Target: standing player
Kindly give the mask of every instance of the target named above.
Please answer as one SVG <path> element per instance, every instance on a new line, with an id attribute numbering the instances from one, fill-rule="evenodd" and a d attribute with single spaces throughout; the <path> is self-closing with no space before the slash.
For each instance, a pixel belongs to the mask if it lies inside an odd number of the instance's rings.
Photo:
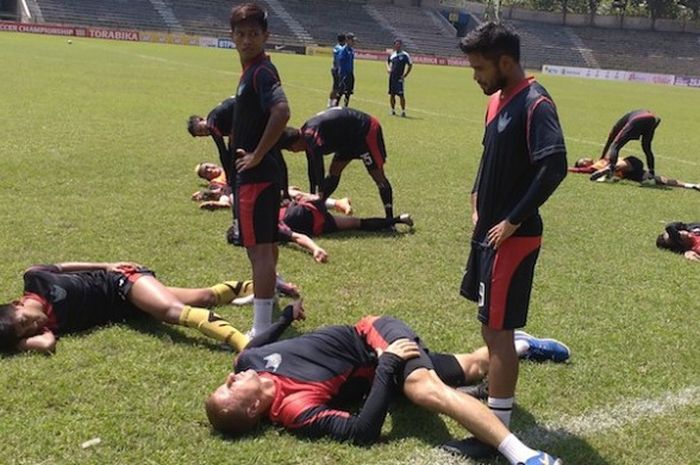
<path id="1" fill-rule="evenodd" d="M 220 162 L 229 181 L 234 180 L 233 165 L 229 149 L 223 137 L 230 137 L 233 126 L 233 119 L 236 100 L 234 96 L 228 98 L 215 107 L 207 116 L 206 120 L 200 116 L 196 115 L 189 116 L 188 125 L 188 132 L 194 137 L 202 137 L 211 136 L 218 150 Z"/>
<path id="2" fill-rule="evenodd" d="M 412 69 L 412 62 L 409 55 L 402 48 L 402 40 L 396 39 L 393 46 L 394 51 L 387 59 L 387 72 L 389 75 L 389 94 L 390 98 L 391 114 L 395 115 L 395 98 L 398 94 L 402 111 L 400 116 L 405 117 L 405 110 L 404 79 L 408 76 Z"/>
<path id="3" fill-rule="evenodd" d="M 239 241 L 246 249 L 252 268 L 255 284 L 253 335 L 269 326 L 273 309 L 278 249 L 277 223 L 281 198 L 283 161 L 279 152 L 274 148 L 290 116 L 290 110 L 276 69 L 264 52 L 264 47 L 269 35 L 267 28 L 267 12 L 254 3 L 246 3 L 233 8 L 230 20 L 233 41 L 239 54 L 241 64 L 243 68 L 236 96 L 237 101 L 234 114 L 232 150 L 235 150 L 237 175 L 236 190 L 234 197 Z"/>
<path id="4" fill-rule="evenodd" d="M 332 79 L 333 77 L 332 85 L 332 89 L 329 96 L 328 107 L 332 107 L 337 105 L 339 98 L 338 90 L 339 82 L 339 66 L 338 59 L 341 51 L 345 45 L 346 41 L 346 35 L 341 33 L 337 37 L 337 44 L 332 48 L 333 60 L 333 65 L 331 69 Z"/>
<path id="5" fill-rule="evenodd" d="M 339 104 L 340 97 L 344 96 L 344 103 L 347 108 L 349 103 L 350 97 L 354 92 L 355 77 L 354 76 L 354 57 L 355 53 L 354 49 L 355 37 L 353 33 L 349 32 L 345 34 L 346 39 L 346 43 L 338 52 L 337 58 L 338 62 L 338 77 L 337 104 Z"/>
<path id="6" fill-rule="evenodd" d="M 596 172 L 591 176 L 591 180 L 595 180 L 603 176 L 609 178 L 613 177 L 619 154 L 622 147 L 632 140 L 636 140 L 641 138 L 641 145 L 646 157 L 648 170 L 652 177 L 655 175 L 655 161 L 651 146 L 655 131 L 661 120 L 648 110 L 635 110 L 624 115 L 616 122 L 609 135 L 600 158 L 607 158 L 609 162 L 608 169 L 601 172 Z"/>
<path id="7" fill-rule="evenodd" d="M 324 199 L 330 197 L 337 187 L 343 170 L 352 159 L 361 159 L 378 188 L 387 218 L 393 218 L 393 193 L 391 185 L 385 175 L 383 168 L 387 156 L 381 126 L 378 120 L 374 117 L 354 109 L 335 107 L 323 111 L 307 121 L 300 129 L 290 127 L 286 128 L 278 147 L 294 152 L 305 151 L 307 156 L 308 172 L 311 193 L 317 193 Z M 323 155 L 334 153 L 328 175 L 324 178 Z"/>
<path id="8" fill-rule="evenodd" d="M 482 324 L 482 335 L 489 349 L 490 377 L 488 405 L 507 427 L 510 422 L 518 373 L 518 358 L 514 345 L 514 330 L 526 325 L 534 269 L 541 243 L 542 223 L 538 210 L 565 177 L 567 170 L 565 145 L 555 106 L 545 89 L 532 78 L 526 78 L 520 63 L 520 38 L 512 30 L 498 23 L 489 22 L 481 25 L 462 40 L 459 46 L 467 56 L 474 71 L 474 79 L 489 98 L 483 142 L 484 150 L 472 192 L 472 220 L 475 226 L 471 242 L 471 249 L 460 293 L 468 299 L 478 303 L 478 317 Z M 497 450 L 471 438 L 461 442 L 463 453 L 473 457 L 495 454 Z"/>

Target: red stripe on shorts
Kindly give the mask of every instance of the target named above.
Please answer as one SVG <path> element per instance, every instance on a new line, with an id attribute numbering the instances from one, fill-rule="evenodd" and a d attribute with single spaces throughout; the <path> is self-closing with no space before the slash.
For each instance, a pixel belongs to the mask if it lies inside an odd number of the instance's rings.
<path id="1" fill-rule="evenodd" d="M 255 205 L 258 195 L 273 183 L 264 181 L 263 183 L 257 183 L 243 184 L 238 186 L 239 202 L 239 225 L 241 232 L 244 247 L 251 247 L 256 245 L 256 239 L 254 222 Z"/>
<path id="2" fill-rule="evenodd" d="M 536 236 L 532 237 L 510 237 L 499 246 L 492 267 L 489 307 L 489 316 L 488 327 L 492 329 L 501 329 L 504 323 L 506 314 L 508 293 L 513 276 L 521 262 L 541 245 L 541 236 Z"/>
<path id="3" fill-rule="evenodd" d="M 374 326 L 374 322 L 380 317 L 376 316 L 366 316 L 359 321 L 355 326 L 355 328 L 358 333 L 367 343 L 371 348 L 376 349 L 378 348 L 384 350 L 389 344 L 376 329 Z"/>
<path id="4" fill-rule="evenodd" d="M 379 121 L 376 118 L 372 117 L 370 119 L 370 127 L 365 139 L 367 146 L 377 168 L 382 168 L 384 164 L 384 160 L 380 149 L 378 143 L 378 138 L 377 136 L 379 131 L 380 125 Z"/>

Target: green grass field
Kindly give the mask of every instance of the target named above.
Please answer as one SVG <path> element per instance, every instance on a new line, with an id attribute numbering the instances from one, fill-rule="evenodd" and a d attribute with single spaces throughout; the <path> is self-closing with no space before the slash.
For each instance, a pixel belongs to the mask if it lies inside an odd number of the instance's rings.
<path id="1" fill-rule="evenodd" d="M 235 89 L 241 67 L 234 51 L 147 44 L 61 38 L 1 33 L 0 48 L 2 137 L 0 141 L 0 258 L 0 302 L 16 298 L 22 291 L 22 270 L 30 264 L 75 260 L 134 260 L 151 266 L 166 284 L 203 287 L 225 279 L 249 277 L 245 253 L 224 243 L 229 213 L 199 211 L 188 197 L 199 186 L 191 170 L 198 161 L 217 159 L 212 141 L 191 138 L 184 127 L 191 113 L 205 114 Z M 564 340 L 574 351 L 570 365 L 522 365 L 513 428 L 529 442 L 579 465 L 700 464 L 700 363 L 698 307 L 700 266 L 654 248 L 654 240 L 666 221 L 700 219 L 700 192 L 641 188 L 632 183 L 600 184 L 571 174 L 542 210 L 546 230 L 533 293 L 528 331 Z M 229 372 L 232 357 L 194 331 L 143 322 L 135 326 L 119 325 L 61 339 L 55 357 L 24 355 L 0 358 L 0 463 L 15 464 L 310 464 L 421 464 L 449 462 L 433 448 L 450 437 L 466 435 L 456 423 L 399 402 L 384 427 L 385 441 L 369 449 L 325 441 L 304 441 L 268 425 L 256 436 L 227 442 L 209 430 L 202 400 Z M 415 233 L 394 235 L 343 234 L 318 240 L 331 256 L 328 265 L 315 264 L 305 252 L 283 246 L 278 270 L 304 290 L 308 319 L 295 329 L 303 333 L 327 323 L 352 323 L 365 314 L 391 314 L 410 322 L 434 350 L 468 351 L 482 343 L 474 306 L 457 295 L 471 232 L 468 197 L 481 151 L 485 97 L 471 79 L 471 70 L 417 65 L 407 83 L 409 119 L 388 116 L 384 64 L 358 61 L 355 107 L 378 116 L 383 125 L 389 156 L 386 173 L 394 186 L 396 212 L 410 212 L 416 220 Z M 648 107 L 663 117 L 654 143 L 659 173 L 689 181 L 700 181 L 700 90 L 540 76 L 556 102 L 567 139 L 569 160 L 598 153 L 614 121 L 629 109 Z M 296 125 L 324 108 L 330 83 L 329 59 L 274 54 L 273 60 L 280 71 Z M 376 188 L 359 162 L 349 165 L 336 194 L 352 196 L 357 216 L 383 215 Z M 223 307 L 219 310 L 240 328 L 247 329 L 252 319 L 252 308 Z M 307 187 L 305 157 L 288 155 L 292 183 Z M 99 436 L 100 444 L 82 451 L 81 442 Z M 631 142 L 626 152 L 641 154 L 638 142 Z"/>

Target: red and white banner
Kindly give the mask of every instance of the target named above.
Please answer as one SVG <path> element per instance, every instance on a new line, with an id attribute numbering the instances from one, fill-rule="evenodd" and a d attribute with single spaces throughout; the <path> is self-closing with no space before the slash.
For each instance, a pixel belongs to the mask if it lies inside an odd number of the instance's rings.
<path id="1" fill-rule="evenodd" d="M 651 83 L 669 85 L 692 85 L 694 79 L 699 82 L 700 78 L 686 77 L 678 77 L 674 75 L 666 74 L 629 71 L 574 67 L 551 65 L 543 65 L 542 72 L 546 74 L 604 80 L 608 80 Z"/>

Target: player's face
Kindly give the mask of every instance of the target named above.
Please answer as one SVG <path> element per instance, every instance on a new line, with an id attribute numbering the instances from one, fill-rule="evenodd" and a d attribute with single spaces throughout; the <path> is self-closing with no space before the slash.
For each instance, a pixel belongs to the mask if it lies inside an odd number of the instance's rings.
<path id="1" fill-rule="evenodd" d="M 470 64 L 473 70 L 473 78 L 478 84 L 486 95 L 490 95 L 505 87 L 507 80 L 500 67 L 500 60 L 494 61 L 487 59 L 481 53 L 476 52 L 467 54 Z"/>
<path id="2" fill-rule="evenodd" d="M 195 136 L 202 137 L 211 135 L 211 133 L 209 129 L 205 120 L 204 119 L 200 119 L 197 124 L 194 128 L 194 132 Z"/>
<path id="3" fill-rule="evenodd" d="M 394 44 L 394 50 L 398 52 L 399 51 L 401 50 L 402 45 L 401 41 L 395 41 Z"/>
<path id="4" fill-rule="evenodd" d="M 223 398 L 236 398 L 243 402 L 251 402 L 258 399 L 262 392 L 262 385 L 260 376 L 254 370 L 251 369 L 236 373 L 230 373 L 223 384 L 216 390 L 214 394 Z"/>
<path id="5" fill-rule="evenodd" d="M 232 32 L 232 39 L 239 53 L 242 62 L 245 63 L 249 62 L 264 51 L 264 45 L 268 39 L 269 33 L 263 30 L 256 22 L 244 22 L 237 24 Z"/>
<path id="6" fill-rule="evenodd" d="M 587 167 L 593 165 L 594 161 L 590 158 L 580 158 L 582 159 L 578 159 L 575 163 L 575 167 L 580 167 L 578 168 Z"/>
<path id="7" fill-rule="evenodd" d="M 200 177 L 201 177 L 207 180 L 211 180 L 217 177 L 222 173 L 222 169 L 216 165 L 212 163 L 203 163 L 200 169 Z"/>
<path id="8" fill-rule="evenodd" d="M 15 334 L 21 339 L 33 336 L 39 334 L 48 321 L 47 316 L 40 310 L 17 303 L 16 307 L 14 324 Z"/>

